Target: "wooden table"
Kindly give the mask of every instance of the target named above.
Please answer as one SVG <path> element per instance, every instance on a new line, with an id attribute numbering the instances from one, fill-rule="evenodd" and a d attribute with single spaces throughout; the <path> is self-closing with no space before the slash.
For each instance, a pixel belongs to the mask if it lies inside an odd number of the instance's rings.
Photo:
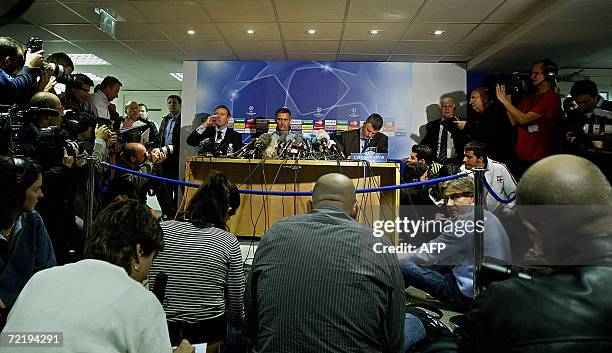
<path id="1" fill-rule="evenodd" d="M 237 159 L 213 158 L 194 156 L 186 159 L 186 181 L 201 184 L 212 170 L 220 171 L 241 189 L 253 190 L 292 191 L 311 191 L 317 179 L 324 174 L 333 173 L 342 173 L 352 179 L 357 189 L 370 188 L 400 184 L 399 166 L 394 163 L 372 163 L 368 166 L 363 161 L 281 160 Z M 311 196 L 282 196 L 241 194 L 241 204 L 237 212 L 228 222 L 231 232 L 239 236 L 248 236 L 261 237 L 270 226 L 283 217 L 307 212 L 307 204 Z M 372 225 L 373 220 L 394 219 L 398 213 L 399 190 L 356 194 L 360 208 L 359 221 L 365 224 Z M 189 201 L 196 189 L 189 187 L 185 198 Z M 392 241 L 397 245 L 397 235 L 391 235 Z"/>

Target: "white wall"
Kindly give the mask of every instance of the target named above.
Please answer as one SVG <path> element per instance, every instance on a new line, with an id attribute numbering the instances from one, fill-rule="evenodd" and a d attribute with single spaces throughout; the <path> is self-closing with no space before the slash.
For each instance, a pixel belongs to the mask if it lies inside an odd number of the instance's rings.
<path id="1" fill-rule="evenodd" d="M 120 91 L 119 96 L 114 102 L 117 106 L 118 111 L 123 117 L 124 113 L 124 107 L 127 102 L 133 100 L 139 103 L 144 103 L 149 108 L 149 119 L 155 122 L 159 125 L 163 116 L 166 116 L 168 113 L 166 101 L 169 95 L 174 94 L 181 95 L 181 91 L 171 90 L 147 91 L 142 91 L 135 90 L 131 91 Z"/>

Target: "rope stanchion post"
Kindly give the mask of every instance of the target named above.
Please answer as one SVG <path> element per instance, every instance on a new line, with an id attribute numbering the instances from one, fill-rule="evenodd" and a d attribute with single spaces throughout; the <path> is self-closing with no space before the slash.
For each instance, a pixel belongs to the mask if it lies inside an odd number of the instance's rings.
<path id="1" fill-rule="evenodd" d="M 95 168 L 96 158 L 93 156 L 88 156 L 87 159 L 88 176 L 87 180 L 85 198 L 85 203 L 84 226 L 83 228 L 85 237 L 86 238 L 88 237 L 91 230 L 91 226 L 93 221 L 94 201 L 95 183 Z"/>
<path id="2" fill-rule="evenodd" d="M 473 276 L 474 297 L 476 298 L 480 295 L 482 288 L 479 277 L 483 261 L 484 263 L 484 227 L 475 226 L 474 233 L 474 272 Z M 474 168 L 475 205 L 474 210 L 474 225 L 484 223 L 484 203 L 485 205 L 484 193 L 485 173 L 488 169 L 480 168 Z"/>

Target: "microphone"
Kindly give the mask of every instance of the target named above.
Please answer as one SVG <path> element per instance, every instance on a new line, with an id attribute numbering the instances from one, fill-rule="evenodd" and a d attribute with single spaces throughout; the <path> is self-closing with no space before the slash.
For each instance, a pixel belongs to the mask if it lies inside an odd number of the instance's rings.
<path id="1" fill-rule="evenodd" d="M 512 278 L 518 278 L 530 280 L 531 278 L 530 274 L 517 267 L 494 264 L 495 263 L 482 262 L 482 268 L 487 270 L 501 274 L 507 275 L 507 277 Z"/>
<path id="2" fill-rule="evenodd" d="M 329 147 L 328 148 L 336 155 L 341 159 L 346 159 L 346 157 L 343 152 L 343 151 L 338 149 L 337 147 L 337 143 L 335 141 L 331 140 L 328 143 Z"/>
<path id="3" fill-rule="evenodd" d="M 265 149 L 269 146 L 272 141 L 270 134 L 263 134 L 257 138 L 254 145 L 256 149 L 260 150 L 264 150 Z"/>
<path id="4" fill-rule="evenodd" d="M 168 277 L 166 273 L 162 271 L 157 274 L 155 278 L 154 286 L 153 287 L 152 292 L 157 298 L 163 306 L 165 298 L 165 294 L 168 280 Z"/>
<path id="5" fill-rule="evenodd" d="M 290 150 L 294 140 L 295 140 L 295 135 L 291 134 L 292 135 L 287 135 L 283 146 L 280 147 L 278 152 L 277 154 L 279 158 L 286 158 L 288 151 Z"/>
<path id="6" fill-rule="evenodd" d="M 205 152 L 211 152 L 211 148 L 209 148 L 213 145 L 213 141 L 209 138 L 205 138 L 199 143 L 198 147 L 198 151 L 200 155 L 205 154 Z"/>

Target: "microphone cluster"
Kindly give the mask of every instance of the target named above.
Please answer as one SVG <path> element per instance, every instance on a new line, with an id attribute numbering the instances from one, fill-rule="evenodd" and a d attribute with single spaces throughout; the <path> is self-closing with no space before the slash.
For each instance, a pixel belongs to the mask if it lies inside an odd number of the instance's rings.
<path id="1" fill-rule="evenodd" d="M 296 159 L 331 160 L 344 159 L 343 155 L 327 132 L 323 130 L 317 130 L 312 135 L 308 134 L 283 135 L 279 140 L 276 149 L 276 157 L 280 159 Z"/>
<path id="2" fill-rule="evenodd" d="M 257 138 L 252 140 L 230 156 L 236 158 L 268 158 L 287 159 L 336 160 L 345 159 L 344 155 L 326 131 L 322 130 L 318 130 L 311 134 L 299 134 L 285 133 L 281 135 L 276 142 L 273 141 L 270 134 L 263 134 Z"/>

